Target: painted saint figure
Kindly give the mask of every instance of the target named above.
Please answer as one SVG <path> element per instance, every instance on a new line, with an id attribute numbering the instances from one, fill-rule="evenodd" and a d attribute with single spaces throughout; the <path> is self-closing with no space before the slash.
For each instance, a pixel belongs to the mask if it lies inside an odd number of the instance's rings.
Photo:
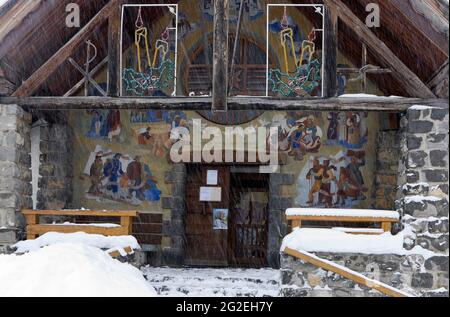
<path id="1" fill-rule="evenodd" d="M 331 186 L 333 181 L 334 183 L 337 179 L 333 171 L 337 171 L 336 167 L 332 165 L 330 165 L 330 160 L 324 160 L 322 168 L 323 169 L 322 174 L 322 179 L 319 194 L 319 203 L 324 203 L 326 207 L 332 207 L 333 203 L 333 193 L 331 193 Z"/>
<path id="2" fill-rule="evenodd" d="M 313 181 L 313 185 L 312 185 L 308 195 L 308 200 L 307 204 L 313 205 L 314 203 L 314 195 L 320 191 L 322 185 L 323 175 L 323 168 L 319 161 L 319 159 L 315 158 L 313 162 L 313 166 L 308 172 L 306 176 L 306 179 L 311 180 Z"/>
<path id="3" fill-rule="evenodd" d="M 88 192 L 92 194 L 96 194 L 100 193 L 101 185 L 103 178 L 103 168 L 102 153 L 97 153 L 94 161 L 90 168 L 90 173 L 91 187 L 90 187 Z"/>
<path id="4" fill-rule="evenodd" d="M 122 164 L 119 159 L 123 156 L 119 153 L 118 153 L 116 154 L 115 154 L 113 159 L 108 161 L 105 166 L 103 172 L 104 172 L 104 176 L 108 178 L 109 182 L 108 181 L 107 189 L 109 190 L 115 195 L 118 193 L 119 189 L 119 177 L 124 174 L 123 170 L 122 169 Z"/>

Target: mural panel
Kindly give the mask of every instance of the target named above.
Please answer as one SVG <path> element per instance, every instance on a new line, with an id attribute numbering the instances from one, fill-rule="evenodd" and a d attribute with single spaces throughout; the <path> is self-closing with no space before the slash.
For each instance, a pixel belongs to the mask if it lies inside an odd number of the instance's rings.
<path id="1" fill-rule="evenodd" d="M 171 195 L 171 188 L 165 181 L 165 174 L 171 167 L 169 152 L 174 141 L 169 137 L 173 128 L 182 127 L 193 133 L 193 119 L 202 119 L 202 128 L 215 126 L 224 132 L 226 125 L 209 121 L 197 112 L 138 110 L 123 111 L 109 110 L 96 110 L 94 111 L 74 111 L 70 117 L 70 121 L 76 136 L 74 147 L 74 205 L 79 208 L 104 209 L 135 209 L 156 212 L 162 212 L 161 197 Z M 287 159 L 286 164 L 281 166 L 281 172 L 294 174 L 297 180 L 296 184 L 286 189 L 285 195 L 292 197 L 296 206 L 335 207 L 371 207 L 372 203 L 371 195 L 374 181 L 376 140 L 378 128 L 378 114 L 363 112 L 337 112 L 299 111 L 277 112 L 262 112 L 260 116 L 247 123 L 241 124 L 241 128 L 277 127 L 279 132 L 279 152 L 286 154 Z M 204 144 L 210 140 L 203 140 Z"/>

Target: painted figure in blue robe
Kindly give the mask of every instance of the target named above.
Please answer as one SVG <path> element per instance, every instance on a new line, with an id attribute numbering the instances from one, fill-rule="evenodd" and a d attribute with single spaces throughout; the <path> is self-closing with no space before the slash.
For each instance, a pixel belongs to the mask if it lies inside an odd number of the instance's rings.
<path id="1" fill-rule="evenodd" d="M 149 201 L 158 201 L 160 200 L 161 192 L 158 188 L 156 184 L 157 182 L 155 178 L 153 176 L 148 165 L 144 165 L 144 170 L 146 174 L 146 181 L 144 195 L 146 200 Z"/>
<path id="2" fill-rule="evenodd" d="M 105 166 L 104 169 L 104 173 L 105 177 L 108 177 L 109 183 L 107 187 L 107 189 L 113 192 L 113 194 L 117 194 L 119 190 L 119 184 L 118 186 L 119 177 L 123 175 L 124 173 L 122 169 L 122 164 L 119 159 L 123 156 L 119 153 L 117 153 L 112 160 L 108 161 Z"/>
<path id="3" fill-rule="evenodd" d="M 89 130 L 86 135 L 87 137 L 92 138 L 100 138 L 106 136 L 102 134 L 102 129 L 103 125 L 104 117 L 101 112 L 97 110 L 92 110 L 94 111 L 88 111 L 88 114 L 91 115 L 91 121 Z"/>

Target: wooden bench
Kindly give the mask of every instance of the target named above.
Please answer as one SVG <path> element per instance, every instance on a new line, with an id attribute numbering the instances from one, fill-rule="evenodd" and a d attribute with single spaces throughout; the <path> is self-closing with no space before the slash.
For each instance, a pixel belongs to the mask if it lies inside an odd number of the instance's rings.
<path id="1" fill-rule="evenodd" d="M 286 210 L 286 219 L 291 222 L 292 229 L 298 227 L 302 227 L 304 221 L 325 222 L 337 222 L 360 223 L 378 223 L 380 228 L 381 229 L 365 228 L 336 228 L 337 230 L 352 234 L 373 234 L 371 235 L 381 234 L 385 232 L 390 232 L 392 228 L 392 224 L 399 221 L 399 217 L 398 213 L 393 211 L 361 210 L 347 210 L 345 215 L 341 212 L 344 210 L 332 209 L 296 208 Z"/>
<path id="2" fill-rule="evenodd" d="M 26 218 L 27 224 L 27 239 L 32 240 L 39 236 L 48 232 L 70 233 L 81 232 L 92 234 L 99 234 L 107 236 L 113 236 L 130 235 L 132 231 L 133 218 L 138 216 L 138 211 L 107 211 L 85 210 L 27 210 L 22 211 Z M 120 225 L 114 226 L 88 225 L 80 224 L 40 224 L 39 219 L 40 216 L 74 216 L 109 217 L 120 217 Z"/>

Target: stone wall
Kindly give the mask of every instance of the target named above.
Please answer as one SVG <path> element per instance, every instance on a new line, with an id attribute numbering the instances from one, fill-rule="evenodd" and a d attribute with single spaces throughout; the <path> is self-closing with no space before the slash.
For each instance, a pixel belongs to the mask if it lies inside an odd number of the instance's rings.
<path id="1" fill-rule="evenodd" d="M 3 245 L 8 245 L 23 237 L 25 222 L 23 216 L 18 212 L 24 208 L 32 208 L 32 201 L 31 196 L 32 192 L 31 181 L 31 159 L 30 154 L 31 144 L 30 137 L 31 115 L 18 106 L 12 105 L 0 105 L 0 247 Z"/>
<path id="2" fill-rule="evenodd" d="M 349 268 L 366 276 L 420 296 L 448 296 L 449 283 L 448 240 L 449 223 L 448 218 L 449 209 L 448 202 L 449 159 L 448 155 L 449 125 L 448 105 L 441 108 L 432 108 L 424 106 L 414 106 L 401 117 L 400 131 L 380 131 L 378 143 L 376 188 L 377 208 L 392 209 L 392 201 L 395 201 L 395 209 L 400 212 L 402 219 L 401 226 L 405 235 L 404 248 L 412 253 L 406 256 L 394 255 L 333 254 L 329 253 L 317 254 L 318 256 Z M 282 295 L 289 296 L 382 296 L 379 292 L 372 291 L 338 275 L 321 269 L 287 255 L 282 254 L 281 258 L 282 274 Z M 399 159 L 396 164 L 395 153 Z"/>
<path id="3" fill-rule="evenodd" d="M 448 108 L 439 109 L 421 106 L 417 106 L 408 110 L 401 121 L 402 131 L 401 154 L 399 177 L 399 190 L 397 194 L 397 207 L 402 213 L 403 225 L 408 235 L 405 241 L 405 248 L 410 249 L 418 246 L 444 256 L 440 258 L 436 258 L 433 265 L 425 266 L 425 270 L 420 274 L 432 280 L 440 279 L 435 273 L 436 267 L 444 265 L 446 269 L 444 274 L 448 277 L 449 221 L 448 223 L 449 207 L 448 203 L 449 195 L 448 181 L 449 177 L 449 160 L 448 156 L 449 132 L 449 117 Z M 448 288 L 448 279 L 446 285 L 441 286 Z M 429 283 L 437 284 L 436 280 Z"/>
<path id="4" fill-rule="evenodd" d="M 276 173 L 270 174 L 269 185 L 269 195 L 268 218 L 268 236 L 267 259 L 269 267 L 280 268 L 279 253 L 283 237 L 287 234 L 287 223 L 284 214 L 286 209 L 294 206 L 294 198 L 289 195 L 284 193 L 284 188 L 295 184 L 295 175 L 288 173 Z"/>
<path id="5" fill-rule="evenodd" d="M 167 245 L 162 247 L 162 258 L 161 256 L 162 265 L 176 266 L 180 266 L 184 264 L 184 257 L 186 240 L 185 231 L 186 233 L 185 220 L 186 211 L 185 204 L 185 196 L 187 173 L 187 168 L 185 164 L 173 164 L 170 171 L 167 172 L 164 181 L 172 186 L 172 191 L 170 196 L 162 198 L 162 205 L 163 209 L 167 210 L 170 218 L 163 221 L 163 238 L 168 242 Z"/>
<path id="6" fill-rule="evenodd" d="M 40 159 L 39 174 L 40 176 L 38 185 L 39 189 L 37 195 L 37 209 L 53 209 L 58 210 L 70 207 L 72 199 L 72 176 L 73 178 L 72 165 L 73 154 L 72 147 L 72 132 L 70 127 L 63 122 L 59 123 L 51 123 L 40 127 Z"/>
<path id="7" fill-rule="evenodd" d="M 348 268 L 366 276 L 417 296 L 448 296 L 448 256 L 431 257 L 426 259 L 420 255 L 409 255 L 405 256 L 391 255 L 333 254 L 327 253 L 318 253 L 317 256 Z M 281 295 L 289 297 L 379 297 L 384 295 L 379 292 L 360 285 L 335 273 L 329 272 L 295 258 L 288 255 L 282 255 L 281 285 L 282 283 Z"/>
<path id="8" fill-rule="evenodd" d="M 375 187 L 375 209 L 391 210 L 395 210 L 395 203 L 397 191 L 397 184 L 400 150 L 400 135 L 399 131 L 391 130 L 379 131 L 378 135 L 377 148 Z"/>

